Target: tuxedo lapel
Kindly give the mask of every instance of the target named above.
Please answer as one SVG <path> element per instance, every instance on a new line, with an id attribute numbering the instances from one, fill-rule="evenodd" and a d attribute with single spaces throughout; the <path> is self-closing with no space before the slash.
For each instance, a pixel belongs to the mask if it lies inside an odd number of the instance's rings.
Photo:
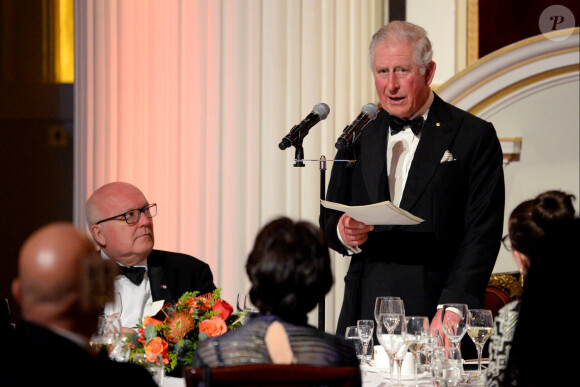
<path id="1" fill-rule="evenodd" d="M 388 123 L 388 115 L 385 111 L 381 111 L 377 117 L 373 126 L 366 128 L 367 132 L 364 137 L 361 137 L 361 145 L 360 158 L 362 166 L 356 166 L 362 169 L 363 177 L 366 189 L 371 203 L 376 203 L 386 200 L 390 200 L 388 188 L 386 166 L 386 154 Z M 385 183 L 387 188 L 385 190 Z"/>
<path id="2" fill-rule="evenodd" d="M 435 172 L 440 165 L 441 159 L 445 151 L 449 149 L 456 135 L 461 123 L 453 117 L 450 110 L 444 101 L 435 94 L 435 99 L 429 111 L 428 117 L 422 132 L 420 141 L 414 155 L 412 163 L 409 171 L 400 205 L 401 208 L 408 211 L 412 211 L 418 200 L 429 184 Z"/>
<path id="3" fill-rule="evenodd" d="M 155 249 L 148 258 L 148 273 L 150 282 L 151 290 L 152 297 L 153 301 L 164 300 L 167 302 L 177 301 L 172 299 L 171 294 L 165 274 L 163 268 L 155 258 Z"/>

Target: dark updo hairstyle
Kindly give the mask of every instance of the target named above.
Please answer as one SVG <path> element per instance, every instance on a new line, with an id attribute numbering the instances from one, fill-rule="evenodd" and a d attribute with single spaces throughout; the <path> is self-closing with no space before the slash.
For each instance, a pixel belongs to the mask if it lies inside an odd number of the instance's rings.
<path id="1" fill-rule="evenodd" d="M 295 222 L 285 216 L 272 221 L 263 227 L 257 236 L 252 250 L 246 264 L 246 271 L 252 284 L 250 291 L 250 298 L 253 304 L 263 313 L 267 313 L 278 316 L 288 321 L 298 323 L 306 323 L 307 315 L 327 293 L 333 284 L 328 247 L 322 231 L 310 223 L 305 221 Z"/>
<path id="2" fill-rule="evenodd" d="M 508 224 L 509 236 L 513 248 L 531 258 L 537 252 L 544 237 L 550 230 L 558 227 L 563 222 L 568 221 L 574 218 L 575 211 L 572 202 L 575 198 L 575 196 L 561 191 L 553 190 L 542 193 L 534 199 L 525 201 L 516 207 L 511 213 Z"/>

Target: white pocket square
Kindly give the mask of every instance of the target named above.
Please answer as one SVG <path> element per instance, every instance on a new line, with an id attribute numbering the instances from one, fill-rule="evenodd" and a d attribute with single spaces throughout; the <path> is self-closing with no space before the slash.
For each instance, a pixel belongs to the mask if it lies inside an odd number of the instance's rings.
<path id="1" fill-rule="evenodd" d="M 450 162 L 455 160 L 454 156 L 451 154 L 449 150 L 446 150 L 440 162 L 441 163 Z"/>

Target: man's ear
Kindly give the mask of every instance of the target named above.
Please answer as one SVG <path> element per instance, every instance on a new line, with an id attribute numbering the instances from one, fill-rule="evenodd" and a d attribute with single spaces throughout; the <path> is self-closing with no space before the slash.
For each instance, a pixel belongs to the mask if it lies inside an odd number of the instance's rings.
<path id="1" fill-rule="evenodd" d="M 17 302 L 20 306 L 22 303 L 22 286 L 21 282 L 19 278 L 17 278 L 13 280 L 11 288 L 13 297 Z"/>
<path id="2" fill-rule="evenodd" d="M 106 239 L 102 232 L 101 226 L 95 224 L 91 226 L 90 231 L 94 239 L 100 247 L 105 247 L 106 245 Z"/>
<path id="3" fill-rule="evenodd" d="M 434 77 L 436 67 L 436 63 L 433 61 L 431 61 L 428 65 L 425 71 L 425 77 L 426 85 L 430 85 Z"/>

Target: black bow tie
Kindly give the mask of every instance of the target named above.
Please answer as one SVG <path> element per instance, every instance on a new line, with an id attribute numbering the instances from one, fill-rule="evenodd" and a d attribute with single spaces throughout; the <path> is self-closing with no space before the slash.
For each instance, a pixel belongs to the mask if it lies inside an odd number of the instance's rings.
<path id="1" fill-rule="evenodd" d="M 146 271 L 146 267 L 130 267 L 120 266 L 121 270 L 121 274 L 126 276 L 132 283 L 138 286 L 139 286 L 143 279 Z"/>
<path id="2" fill-rule="evenodd" d="M 390 115 L 390 135 L 394 135 L 401 131 L 405 126 L 409 126 L 416 136 L 418 134 L 423 124 L 424 119 L 422 115 L 411 120 L 407 119 L 403 119 L 396 116 Z"/>

